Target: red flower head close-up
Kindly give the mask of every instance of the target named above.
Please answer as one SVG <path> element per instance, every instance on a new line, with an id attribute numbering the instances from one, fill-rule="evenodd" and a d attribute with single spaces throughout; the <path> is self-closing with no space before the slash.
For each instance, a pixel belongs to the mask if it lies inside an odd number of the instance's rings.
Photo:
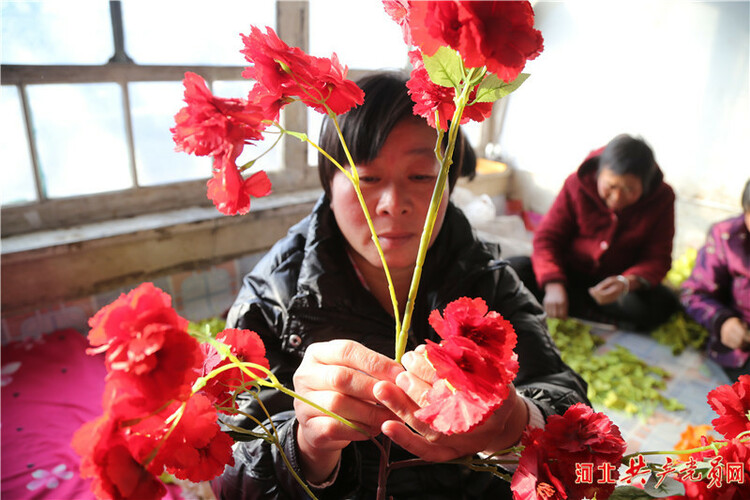
<path id="1" fill-rule="evenodd" d="M 609 463 L 612 471 L 608 479 L 616 480 L 618 476 L 617 470 L 627 446 L 617 426 L 604 414 L 595 412 L 589 406 L 579 403 L 572 406 L 562 415 L 550 415 L 544 429 L 532 429 L 525 432 L 521 443 L 524 448 L 511 484 L 516 499 L 528 499 L 567 498 L 571 499 L 594 498 L 608 498 L 616 485 L 603 480 L 602 464 Z M 576 464 L 593 463 L 593 483 L 576 483 Z"/>
<path id="2" fill-rule="evenodd" d="M 710 406 L 717 413 L 718 417 L 712 421 L 715 429 L 727 438 L 732 438 L 745 431 L 750 431 L 750 375 L 741 375 L 734 384 L 720 386 L 708 393 L 707 399 Z"/>
<path id="3" fill-rule="evenodd" d="M 171 297 L 151 283 L 143 283 L 127 294 L 122 295 L 112 303 L 102 308 L 89 321 L 90 328 L 89 342 L 99 348 L 89 349 L 90 353 L 105 352 L 105 365 L 108 371 L 105 388 L 105 402 L 118 417 L 123 417 L 157 408 L 170 399 L 180 399 L 186 396 L 197 377 L 202 360 L 199 343 L 187 333 L 188 322 L 179 316 L 171 306 Z"/>
<path id="4" fill-rule="evenodd" d="M 426 348 L 427 357 L 440 379 L 426 395 L 428 405 L 418 411 L 415 415 L 441 433 L 448 434 L 467 431 L 483 422 L 493 411 L 499 407 L 508 395 L 509 385 L 514 379 L 518 369 L 517 355 L 513 352 L 516 342 L 516 334 L 510 323 L 495 312 L 489 312 L 485 302 L 481 299 L 471 299 L 463 297 L 448 304 L 441 315 L 437 310 L 432 312 L 429 319 L 430 324 L 443 339 L 439 345 L 428 340 Z"/>
<path id="5" fill-rule="evenodd" d="M 335 114 L 343 114 L 353 107 L 363 103 L 364 93 L 355 83 L 347 78 L 348 67 L 342 65 L 334 53 L 331 58 L 312 57 L 297 47 L 291 47 L 281 40 L 272 28 L 266 27 L 265 33 L 253 25 L 249 35 L 241 35 L 245 47 L 241 52 L 252 65 L 241 74 L 246 78 L 255 80 L 257 84 L 252 93 L 258 95 L 264 94 L 283 102 L 295 97 L 310 107 L 323 114 L 328 114 L 329 110 Z"/>
<path id="6" fill-rule="evenodd" d="M 225 215 L 242 215 L 249 212 L 252 197 L 263 197 L 271 193 L 272 185 L 265 171 L 258 171 L 245 179 L 233 161 L 228 161 L 222 157 L 214 159 L 214 170 L 212 178 L 207 182 L 207 197 L 212 200 L 216 208 Z"/>
<path id="7" fill-rule="evenodd" d="M 227 329 L 217 334 L 217 339 L 230 347 L 230 352 L 242 362 L 252 363 L 268 369 L 270 365 L 265 356 L 265 348 L 261 339 L 255 332 L 249 330 Z M 215 375 L 208 380 L 202 391 L 215 403 L 221 408 L 232 406 L 232 393 L 239 388 L 243 388 L 255 379 L 244 372 L 236 366 Z M 204 376 L 217 369 L 233 363 L 227 358 L 223 360 L 216 349 L 211 344 L 203 344 L 205 355 L 203 369 Z M 258 369 L 248 368 L 256 377 L 262 379 L 266 378 L 266 374 Z"/>
<path id="8" fill-rule="evenodd" d="M 238 156 L 244 144 L 263 139 L 262 132 L 274 121 L 278 119 L 278 109 L 273 107 L 264 108 L 260 104 L 243 99 L 233 98 L 219 98 L 212 94 L 202 77 L 194 73 L 187 72 L 183 81 L 185 89 L 184 98 L 186 105 L 175 116 L 175 127 L 170 129 L 178 150 L 199 156 Z"/>
<path id="9" fill-rule="evenodd" d="M 401 26 L 407 44 L 418 46 L 425 54 L 432 55 L 442 46 L 449 46 L 459 52 L 466 67 L 479 67 L 486 66 L 488 71 L 508 83 L 516 79 L 525 66 L 527 60 L 534 60 L 543 51 L 543 39 L 540 31 L 534 29 L 534 13 L 530 3 L 526 1 L 412 1 L 384 0 L 386 12 Z"/>
<path id="10" fill-rule="evenodd" d="M 453 117 L 456 107 L 454 100 L 456 94 L 455 89 L 439 85 L 432 82 L 422 60 L 422 54 L 418 51 L 411 51 L 409 54 L 413 67 L 410 78 L 407 82 L 409 93 L 415 103 L 414 114 L 424 117 L 432 127 L 446 131 L 448 127 L 448 121 Z M 470 95 L 469 104 L 465 107 L 460 123 L 463 124 L 471 120 L 478 122 L 484 121 L 492 113 L 493 102 L 476 102 L 472 104 L 472 100 L 476 94 L 476 87 Z M 439 123 L 437 122 L 435 116 L 437 110 Z"/>
<path id="11" fill-rule="evenodd" d="M 107 413 L 98 419 L 85 424 L 73 435 L 72 448 L 81 456 L 80 473 L 83 478 L 92 478 L 91 491 L 99 498 L 128 499 L 137 500 L 162 498 L 166 493 L 166 488 L 157 478 L 135 459 L 124 436 L 117 428 L 117 423 Z"/>

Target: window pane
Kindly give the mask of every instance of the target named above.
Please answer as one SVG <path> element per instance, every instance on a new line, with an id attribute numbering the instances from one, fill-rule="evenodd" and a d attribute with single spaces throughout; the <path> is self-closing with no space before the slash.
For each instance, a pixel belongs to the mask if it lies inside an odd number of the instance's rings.
<path id="1" fill-rule="evenodd" d="M 386 13 L 380 0 L 371 2 L 330 0 L 310 0 L 310 34 L 311 54 L 320 57 L 329 57 L 335 52 L 342 63 L 350 68 L 365 69 L 402 68 L 408 63 L 408 49 L 403 40 L 401 29 Z"/>
<path id="2" fill-rule="evenodd" d="M 270 126 L 264 134 L 264 140 L 255 144 L 245 146 L 242 153 L 237 160 L 237 164 L 240 165 L 257 158 L 274 145 L 274 143 L 278 138 L 276 127 Z M 242 81 L 217 81 L 213 83 L 212 90 L 217 96 L 225 98 L 245 98 L 252 86 L 252 82 L 248 80 Z M 282 170 L 281 158 L 283 138 L 269 151 L 257 160 L 255 164 L 250 171 L 255 172 L 259 170 L 274 171 Z"/>
<path id="3" fill-rule="evenodd" d="M 35 1 L 0 1 L 0 11 L 2 39 L 2 63 L 7 64 L 105 64 L 114 53 L 109 2 L 98 0 L 81 0 L 74 2 L 52 1 Z"/>
<path id="4" fill-rule="evenodd" d="M 175 146 L 170 129 L 175 125 L 174 116 L 184 104 L 182 100 L 184 88 L 180 82 L 139 82 L 129 84 L 129 92 L 138 183 L 142 186 L 150 186 L 173 182 L 207 178 L 211 175 L 211 163 L 209 159 L 175 151 Z"/>
<path id="5" fill-rule="evenodd" d="M 0 136 L 0 151 L 2 151 L 2 158 L 0 172 L 0 184 L 2 188 L 0 199 L 3 205 L 22 202 L 35 201 L 36 195 L 28 142 L 26 136 L 22 110 L 17 87 L 11 86 L 2 86 L 0 92 Z"/>
<path id="6" fill-rule="evenodd" d="M 35 85 L 27 88 L 45 193 L 51 198 L 96 193 L 132 187 L 132 182 L 129 167 L 129 156 L 124 127 L 122 92 L 118 84 L 82 84 L 78 85 Z"/>
<path id="7" fill-rule="evenodd" d="M 307 108 L 307 118 L 308 136 L 310 140 L 319 145 L 320 134 L 320 130 L 323 122 L 324 116 L 320 113 L 310 108 Z M 309 166 L 318 166 L 318 150 L 308 144 L 307 149 L 307 160 Z"/>
<path id="8" fill-rule="evenodd" d="M 122 7 L 126 53 L 138 64 L 162 64 L 177 65 L 184 64 L 229 65 L 243 66 L 246 62 L 240 51 L 243 46 L 239 33 L 248 34 L 251 24 L 276 27 L 276 0 L 245 0 L 240 2 L 228 0 L 214 0 L 209 4 L 203 0 L 190 0 L 178 2 L 123 2 Z"/>

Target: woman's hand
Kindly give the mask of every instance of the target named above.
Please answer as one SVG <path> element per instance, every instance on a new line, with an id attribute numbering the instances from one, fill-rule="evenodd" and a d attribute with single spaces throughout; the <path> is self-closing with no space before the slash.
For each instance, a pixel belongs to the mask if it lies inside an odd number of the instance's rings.
<path id="1" fill-rule="evenodd" d="M 528 408 L 522 398 L 518 396 L 513 385 L 509 385 L 509 395 L 501 406 L 484 422 L 468 432 L 448 436 L 433 430 L 430 426 L 415 417 L 414 413 L 426 404 L 425 395 L 437 378 L 434 370 L 424 355 L 424 346 L 420 346 L 415 351 L 406 353 L 401 360 L 407 370 L 397 376 L 395 384 L 386 381 L 378 382 L 374 388 L 374 395 L 401 420 L 389 420 L 383 423 L 382 431 L 396 443 L 413 454 L 425 460 L 437 462 L 445 461 L 482 452 L 490 454 L 504 450 L 518 443 L 529 419 Z"/>
<path id="2" fill-rule="evenodd" d="M 746 324 L 737 317 L 730 317 L 722 323 L 720 330 L 720 336 L 722 344 L 731 349 L 737 349 L 739 348 L 746 349 L 750 348 L 750 332 Z"/>
<path id="3" fill-rule="evenodd" d="M 625 284 L 621 279 L 616 276 L 611 276 L 606 278 L 593 287 L 589 288 L 589 293 L 596 302 L 600 305 L 610 304 L 615 302 L 629 290 L 629 285 Z"/>
<path id="4" fill-rule="evenodd" d="M 545 292 L 543 300 L 543 305 L 546 313 L 549 317 L 554 318 L 566 319 L 568 314 L 568 296 L 564 283 L 555 282 L 551 282 L 546 284 L 544 288 Z"/>
<path id="5" fill-rule="evenodd" d="M 342 449 L 352 441 L 365 440 L 380 433 L 381 423 L 395 417 L 390 411 L 380 405 L 373 395 L 373 387 L 381 380 L 394 382 L 398 374 L 403 372 L 403 367 L 392 359 L 369 349 L 356 342 L 348 340 L 335 340 L 313 344 L 308 347 L 302 362 L 294 375 L 294 390 L 300 395 L 357 425 L 368 434 L 360 432 L 323 413 L 298 399 L 294 400 L 295 413 L 298 421 L 297 438 L 303 472 L 307 480 L 316 483 L 324 482 L 330 475 L 338 462 Z"/>

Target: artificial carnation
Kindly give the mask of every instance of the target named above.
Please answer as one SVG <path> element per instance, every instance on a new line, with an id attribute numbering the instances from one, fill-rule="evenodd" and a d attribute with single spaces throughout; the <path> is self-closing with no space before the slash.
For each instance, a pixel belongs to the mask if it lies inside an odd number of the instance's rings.
<path id="1" fill-rule="evenodd" d="M 433 83 L 423 63 L 421 52 L 412 50 L 409 54 L 413 67 L 410 78 L 407 82 L 409 93 L 415 103 L 414 108 L 414 114 L 424 117 L 430 126 L 446 131 L 448 127 L 448 122 L 453 116 L 456 110 L 455 100 L 455 89 L 451 87 L 446 87 Z M 463 124 L 471 120 L 479 122 L 484 121 L 492 112 L 493 102 L 472 102 L 476 96 L 477 88 L 470 92 L 469 104 L 465 108 L 459 123 Z M 439 122 L 434 119 L 437 112 Z"/>
<path id="2" fill-rule="evenodd" d="M 464 297 L 449 303 L 441 315 L 436 309 L 428 318 L 431 325 L 443 339 L 439 345 L 428 340 L 426 347 L 427 358 L 435 369 L 438 380 L 426 395 L 427 405 L 416 412 L 417 418 L 429 424 L 436 430 L 445 434 L 464 432 L 480 424 L 502 404 L 509 392 L 509 385 L 515 377 L 518 370 L 517 356 L 513 351 L 516 341 L 516 335 L 511 325 L 495 312 L 489 313 L 485 302 L 481 299 L 471 299 Z"/>
<path id="3" fill-rule="evenodd" d="M 80 471 L 83 478 L 92 478 L 91 490 L 99 498 L 145 500 L 162 498 L 166 493 L 166 488 L 159 480 L 133 457 L 123 436 L 118 430 L 116 421 L 106 414 L 96 420 L 85 424 L 73 435 L 72 447 L 81 457 Z"/>
<path id="4" fill-rule="evenodd" d="M 511 484 L 513 491 L 517 494 L 516 498 L 532 499 L 539 498 L 568 498 L 572 499 L 593 498 L 608 498 L 616 485 L 603 482 L 603 472 L 599 467 L 607 462 L 612 466 L 611 479 L 617 479 L 618 475 L 617 469 L 626 448 L 626 443 L 622 438 L 618 427 L 612 423 L 606 415 L 594 411 L 582 403 L 571 406 L 563 415 L 554 415 L 550 416 L 544 429 L 532 429 L 524 433 L 521 443 L 524 447 L 516 473 Z M 594 468 L 594 479 L 592 483 L 574 483 L 576 463 L 592 463 Z"/>
<path id="5" fill-rule="evenodd" d="M 224 465 L 234 465 L 232 450 L 233 439 L 228 435 L 222 432 L 217 421 L 217 413 L 210 401 L 204 396 L 197 394 L 188 400 L 182 417 L 164 445 L 163 458 L 166 470 L 181 479 L 185 479 L 195 482 L 206 481 L 217 476 L 224 470 Z"/>
<path id="6" fill-rule="evenodd" d="M 342 114 L 364 101 L 364 93 L 353 81 L 346 79 L 348 67 L 341 65 L 335 53 L 330 59 L 310 56 L 297 47 L 291 47 L 281 40 L 272 28 L 266 27 L 265 35 L 259 28 L 253 26 L 249 35 L 241 35 L 245 46 L 241 52 L 252 65 L 243 71 L 243 77 L 256 80 L 260 88 L 264 89 L 268 95 L 274 96 L 278 100 L 286 100 L 292 97 L 299 99 L 308 106 L 323 114 Z"/>
<path id="7" fill-rule="evenodd" d="M 171 297 L 151 283 L 143 283 L 136 288 L 121 296 L 110 304 L 100 309 L 89 321 L 90 330 L 88 336 L 89 343 L 94 346 L 101 346 L 105 345 L 110 348 L 120 343 L 128 341 L 139 334 L 146 326 L 156 324 L 165 325 L 182 330 L 187 329 L 188 321 L 180 317 L 171 306 Z M 89 353 L 101 352 L 99 350 L 93 350 Z"/>
<path id="8" fill-rule="evenodd" d="M 265 348 L 258 334 L 250 330 L 226 329 L 217 335 L 217 339 L 230 347 L 230 352 L 242 362 L 250 362 L 267 368 L 271 367 L 265 356 Z M 232 393 L 238 389 L 244 387 L 254 379 L 246 374 L 238 366 L 214 375 L 207 381 L 203 391 L 218 405 L 220 409 L 233 406 L 233 398 Z M 223 359 L 216 349 L 209 344 L 203 344 L 204 354 L 203 377 L 216 369 L 232 363 L 229 359 Z M 259 369 L 247 368 L 258 378 L 266 378 L 266 374 Z"/>
<path id="9" fill-rule="evenodd" d="M 272 185 L 265 171 L 259 171 L 244 179 L 233 161 L 224 161 L 224 157 L 215 159 L 218 168 L 214 171 L 213 176 L 207 183 L 207 197 L 212 200 L 217 209 L 225 215 L 242 215 L 248 213 L 251 205 L 251 197 L 262 197 L 270 194 Z"/>
<path id="10" fill-rule="evenodd" d="M 241 150 L 245 143 L 262 140 L 262 132 L 274 121 L 278 118 L 278 110 L 273 108 L 264 108 L 258 104 L 244 99 L 232 98 L 220 98 L 213 95 L 202 78 L 195 73 L 187 72 L 183 82 L 185 88 L 184 99 L 187 105 L 175 115 L 175 127 L 170 129 L 178 151 L 183 151 L 200 156 L 222 156 L 229 155 L 231 151 Z"/>
<path id="11" fill-rule="evenodd" d="M 543 39 L 541 33 L 533 28 L 534 14 L 529 2 L 511 1 L 495 2 L 454 0 L 450 1 L 417 1 L 406 4 L 391 1 L 385 2 L 386 10 L 402 27 L 406 44 L 416 44 L 426 55 L 432 55 L 442 46 L 449 46 L 459 52 L 466 67 L 484 67 L 504 81 L 509 83 L 517 78 L 528 60 L 534 60 L 543 50 Z"/>
<path id="12" fill-rule="evenodd" d="M 709 405 L 717 413 L 718 417 L 712 421 L 715 429 L 727 438 L 732 438 L 743 432 L 750 430 L 750 375 L 741 375 L 733 385 L 722 385 L 709 392 L 707 397 Z"/>

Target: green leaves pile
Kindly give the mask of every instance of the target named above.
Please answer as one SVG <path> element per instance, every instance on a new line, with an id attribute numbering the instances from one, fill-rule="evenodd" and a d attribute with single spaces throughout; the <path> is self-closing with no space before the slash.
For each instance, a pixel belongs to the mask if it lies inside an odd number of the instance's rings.
<path id="1" fill-rule="evenodd" d="M 573 319 L 562 320 L 553 318 L 547 318 L 548 326 L 553 339 L 561 351 L 562 359 L 588 383 L 588 396 L 593 404 L 602 406 L 634 415 L 648 416 L 659 404 L 669 411 L 681 410 L 685 407 L 674 398 L 667 398 L 662 393 L 670 374 L 657 366 L 648 365 L 623 346 L 616 346 L 612 349 L 600 354 L 594 352 L 605 342 L 601 337 L 592 334 L 589 326 Z"/>
<path id="2" fill-rule="evenodd" d="M 708 338 L 708 331 L 681 311 L 671 316 L 668 321 L 661 325 L 651 333 L 651 336 L 660 343 L 671 347 L 673 355 L 678 355 L 683 352 L 686 347 L 691 347 L 695 349 L 701 349 Z"/>
<path id="3" fill-rule="evenodd" d="M 217 334 L 224 330 L 227 322 L 223 319 L 218 317 L 211 317 L 195 322 L 189 322 L 188 328 L 190 332 L 198 332 L 203 335 L 208 337 L 215 338 Z"/>

